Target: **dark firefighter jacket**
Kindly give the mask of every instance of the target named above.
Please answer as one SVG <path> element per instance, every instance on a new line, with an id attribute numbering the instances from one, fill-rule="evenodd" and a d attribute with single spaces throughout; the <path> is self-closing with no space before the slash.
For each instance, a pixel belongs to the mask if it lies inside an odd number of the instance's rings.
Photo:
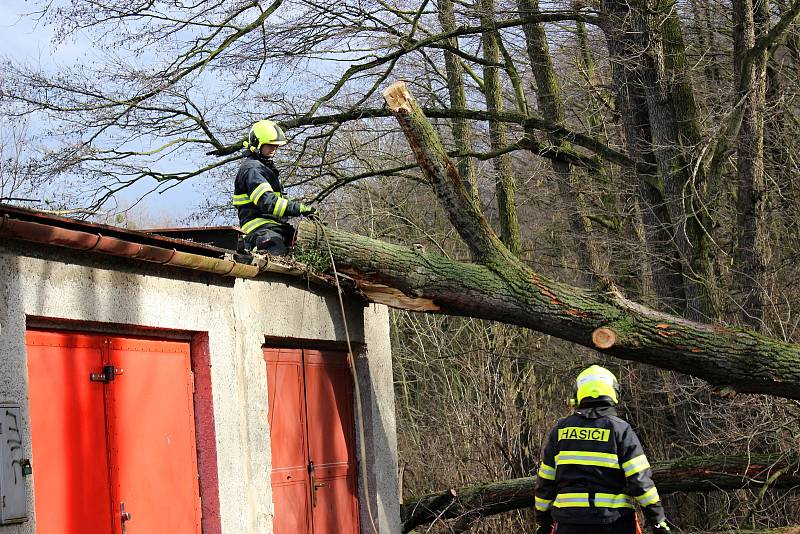
<path id="1" fill-rule="evenodd" d="M 634 500 L 642 506 L 649 524 L 654 525 L 664 520 L 664 513 L 657 490 L 651 478 L 651 469 L 638 438 L 628 423 L 616 416 L 615 407 L 605 404 L 588 407 L 579 407 L 572 415 L 560 420 L 550 434 L 538 473 L 535 495 L 536 520 L 541 524 L 548 524 L 553 521 L 574 524 L 610 524 L 622 516 L 634 513 Z"/>
<path id="2" fill-rule="evenodd" d="M 300 212 L 300 203 L 284 197 L 282 187 L 278 177 L 279 173 L 271 159 L 261 158 L 254 154 L 248 154 L 241 164 L 237 173 L 234 185 L 233 204 L 237 209 L 241 229 L 247 234 L 265 225 L 286 225 L 289 216 L 298 216 Z"/>

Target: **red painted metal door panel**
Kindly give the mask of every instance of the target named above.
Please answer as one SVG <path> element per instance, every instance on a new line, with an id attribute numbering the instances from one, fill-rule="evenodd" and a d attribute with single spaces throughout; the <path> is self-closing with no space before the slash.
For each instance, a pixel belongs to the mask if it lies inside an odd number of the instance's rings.
<path id="1" fill-rule="evenodd" d="M 346 354 L 339 352 L 304 350 L 306 398 L 308 426 L 309 456 L 313 466 L 315 493 L 312 497 L 314 530 L 315 534 L 358 534 L 358 505 L 356 487 L 356 459 L 354 451 L 354 431 L 352 381 Z"/>
<path id="2" fill-rule="evenodd" d="M 271 477 L 275 515 L 273 523 L 275 534 L 306 534 L 311 532 L 311 512 L 309 498 L 309 478 L 306 440 L 307 432 L 306 425 L 302 351 L 291 349 L 265 349 L 264 354 L 267 365 L 269 422 L 272 456 L 272 473 Z"/>
<path id="3" fill-rule="evenodd" d="M 108 388 L 108 419 L 113 496 L 117 507 L 122 502 L 133 517 L 126 524 L 127 534 L 199 534 L 201 525 L 195 442 L 193 404 L 193 391 L 189 343 L 125 338 L 110 338 L 110 362 L 124 371 Z"/>
<path id="4" fill-rule="evenodd" d="M 114 514 L 111 503 L 104 411 L 103 383 L 89 381 L 89 374 L 101 370 L 103 363 L 103 339 L 98 337 L 73 334 L 28 331 L 27 336 L 27 359 L 29 382 L 30 418 L 34 472 L 34 491 L 37 534 L 107 534 L 112 531 Z"/>
<path id="5" fill-rule="evenodd" d="M 125 525 L 126 534 L 200 534 L 200 508 L 194 431 L 193 392 L 188 343 L 53 332 L 29 331 L 27 344 L 32 433 L 37 534 L 120 534 L 122 530 L 120 502 L 133 517 Z M 123 371 L 110 382 L 90 381 L 89 373 L 99 373 L 107 363 Z"/>
<path id="6" fill-rule="evenodd" d="M 272 483 L 275 508 L 275 534 L 354 534 L 358 532 L 358 505 L 355 480 L 356 464 L 354 449 L 354 423 L 352 407 L 352 383 L 346 353 L 287 349 L 264 349 L 267 370 L 272 452 Z"/>

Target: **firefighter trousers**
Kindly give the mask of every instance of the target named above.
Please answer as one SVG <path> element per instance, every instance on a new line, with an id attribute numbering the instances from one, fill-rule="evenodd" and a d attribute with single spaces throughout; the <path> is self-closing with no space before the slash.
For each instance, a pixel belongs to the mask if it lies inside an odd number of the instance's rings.
<path id="1" fill-rule="evenodd" d="M 266 225 L 256 229 L 244 237 L 244 241 L 245 249 L 252 252 L 256 252 L 267 253 L 274 256 L 283 256 L 288 254 L 294 235 L 294 228 L 289 225 Z"/>
<path id="2" fill-rule="evenodd" d="M 557 524 L 554 530 L 554 534 L 635 534 L 640 533 L 635 515 L 626 515 L 611 524 L 603 525 L 591 525 L 569 524 L 561 522 Z"/>

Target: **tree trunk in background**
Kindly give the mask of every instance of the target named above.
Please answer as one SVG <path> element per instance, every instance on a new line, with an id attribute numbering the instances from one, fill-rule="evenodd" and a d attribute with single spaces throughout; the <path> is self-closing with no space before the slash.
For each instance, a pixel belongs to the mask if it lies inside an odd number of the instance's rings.
<path id="1" fill-rule="evenodd" d="M 675 197 L 681 202 L 683 214 L 686 218 L 685 229 L 690 247 L 689 268 L 699 294 L 693 312 L 709 322 L 719 318 L 719 298 L 712 267 L 710 234 L 712 223 L 706 201 L 708 184 L 704 166 L 697 164 L 695 155 L 700 153 L 703 138 L 699 122 L 699 110 L 695 99 L 691 68 L 686 56 L 686 49 L 680 17 L 671 4 L 662 19 L 657 22 L 655 31 L 660 31 L 664 46 L 665 82 L 669 97 L 676 130 L 676 148 L 681 153 L 685 166 L 682 170 L 683 191 Z"/>
<path id="2" fill-rule="evenodd" d="M 693 457 L 677 460 L 653 463 L 653 479 L 661 495 L 679 492 L 705 492 L 764 487 L 775 489 L 790 488 L 800 485 L 800 475 L 796 468 L 797 463 L 777 455 L 773 456 L 744 455 L 739 456 Z M 467 517 L 478 518 L 531 507 L 534 500 L 535 476 L 446 490 L 406 501 L 401 508 L 402 531 L 406 532 L 435 520 Z"/>
<path id="3" fill-rule="evenodd" d="M 656 162 L 652 150 L 652 138 L 646 101 L 641 82 L 641 66 L 638 59 L 638 50 L 629 21 L 630 15 L 627 5 L 616 0 L 604 0 L 601 5 L 606 20 L 602 28 L 606 37 L 612 69 L 612 84 L 615 92 L 619 113 L 622 119 L 626 146 L 629 155 L 633 160 L 648 164 L 648 168 L 655 168 Z M 673 244 L 670 217 L 665 205 L 662 181 L 655 175 L 646 173 L 641 167 L 637 167 L 635 188 L 638 194 L 654 288 L 660 309 L 683 313 L 686 300 L 683 283 L 683 272 L 679 256 Z"/>
<path id="4" fill-rule="evenodd" d="M 501 231 L 501 240 L 515 256 L 521 254 L 521 246 L 519 224 L 517 214 L 515 194 L 515 181 L 510 154 L 503 154 L 493 160 L 496 174 L 496 192 Z M 492 65 L 485 65 L 483 70 L 486 105 L 489 112 L 503 112 L 503 97 L 499 67 Z M 500 63 L 499 33 L 493 29 L 482 33 L 482 40 L 485 60 L 495 65 Z M 490 145 L 492 150 L 499 150 L 507 146 L 507 126 L 499 121 L 489 120 Z M 478 8 L 482 25 L 488 28 L 494 27 L 496 19 L 493 0 L 479 0 Z"/>
<path id="5" fill-rule="evenodd" d="M 579 20 L 575 22 L 579 49 L 577 59 L 577 63 L 583 74 L 587 87 L 585 98 L 587 104 L 588 120 L 592 136 L 607 143 L 606 127 L 604 123 L 603 108 L 606 104 L 605 97 L 599 97 L 596 92 L 605 90 L 597 87 L 598 83 L 596 72 L 595 62 L 589 45 L 586 24 Z M 601 189 L 601 202 L 607 211 L 617 214 L 616 196 L 609 190 L 612 184 L 607 165 L 601 165 L 593 177 Z"/>
<path id="6" fill-rule="evenodd" d="M 444 51 L 444 55 L 448 89 L 451 109 L 462 110 L 467 108 L 463 71 L 458 56 L 449 51 Z M 471 135 L 469 125 L 466 119 L 461 117 L 456 117 L 451 120 L 455 148 L 461 153 L 472 153 Z M 456 164 L 469 192 L 477 197 L 476 168 L 474 159 L 469 157 L 461 157 Z M 457 25 L 452 0 L 439 0 L 437 3 L 439 20 L 443 33 L 455 31 Z M 457 49 L 459 45 L 456 36 L 446 40 L 448 45 Z"/>
<path id="7" fill-rule="evenodd" d="M 551 165 L 555 173 L 560 195 L 569 212 L 567 217 L 571 232 L 575 239 L 578 257 L 578 265 L 585 283 L 594 284 L 599 276 L 606 271 L 601 261 L 593 240 L 592 223 L 589 217 L 584 188 L 571 165 L 567 162 L 552 160 Z M 560 84 L 556 75 L 543 25 L 539 23 L 523 24 L 528 55 L 536 84 L 536 91 L 539 113 L 562 127 L 565 123 L 565 115 Z M 539 12 L 538 0 L 517 0 L 520 17 Z M 550 134 L 547 139 L 558 148 L 569 147 L 566 142 Z"/>
<path id="8" fill-rule="evenodd" d="M 769 20 L 769 8 L 765 0 L 733 0 L 734 34 L 734 65 L 737 82 L 748 75 L 752 80 L 749 91 L 737 96 L 743 99 L 744 112 L 737 140 L 737 216 L 738 238 L 735 255 L 735 263 L 739 276 L 739 284 L 742 295 L 741 316 L 743 323 L 755 329 L 761 329 L 767 295 L 766 288 L 766 269 L 768 250 L 766 215 L 766 189 L 764 171 L 764 117 L 766 101 L 766 77 L 767 51 L 760 52 L 747 67 L 745 57 L 757 38 L 766 33 Z M 746 68 L 751 72 L 744 72 Z"/>
<path id="9" fill-rule="evenodd" d="M 694 101 L 690 90 L 686 91 L 686 80 L 676 87 L 671 81 L 672 72 L 668 72 L 667 59 L 667 46 L 672 47 L 672 56 L 683 56 L 683 50 L 676 50 L 679 44 L 682 48 L 679 23 L 676 18 L 669 15 L 675 7 L 671 5 L 663 6 L 654 1 L 641 5 L 636 4 L 630 13 L 633 24 L 632 31 L 640 38 L 641 69 L 652 137 L 653 152 L 664 186 L 664 196 L 672 225 L 671 232 L 681 260 L 685 301 L 684 316 L 694 320 L 709 316 L 709 301 L 702 285 L 711 278 L 705 269 L 709 266 L 698 257 L 705 249 L 697 239 L 703 235 L 691 208 L 700 201 L 694 201 L 695 193 L 692 186 L 691 165 L 681 141 L 691 141 L 680 128 L 676 106 L 680 104 L 682 113 L 690 118 L 689 123 L 696 115 L 694 111 Z M 665 35 L 671 35 L 669 46 L 665 42 Z"/>

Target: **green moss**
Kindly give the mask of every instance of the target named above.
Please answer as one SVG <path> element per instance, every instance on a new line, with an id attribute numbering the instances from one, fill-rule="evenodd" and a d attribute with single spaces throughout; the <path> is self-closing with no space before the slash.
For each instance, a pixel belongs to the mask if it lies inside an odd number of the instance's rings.
<path id="1" fill-rule="evenodd" d="M 326 273 L 330 268 L 330 258 L 327 252 L 321 249 L 304 247 L 302 243 L 298 242 L 292 249 L 291 254 L 296 261 L 304 264 L 312 271 L 319 273 Z"/>

